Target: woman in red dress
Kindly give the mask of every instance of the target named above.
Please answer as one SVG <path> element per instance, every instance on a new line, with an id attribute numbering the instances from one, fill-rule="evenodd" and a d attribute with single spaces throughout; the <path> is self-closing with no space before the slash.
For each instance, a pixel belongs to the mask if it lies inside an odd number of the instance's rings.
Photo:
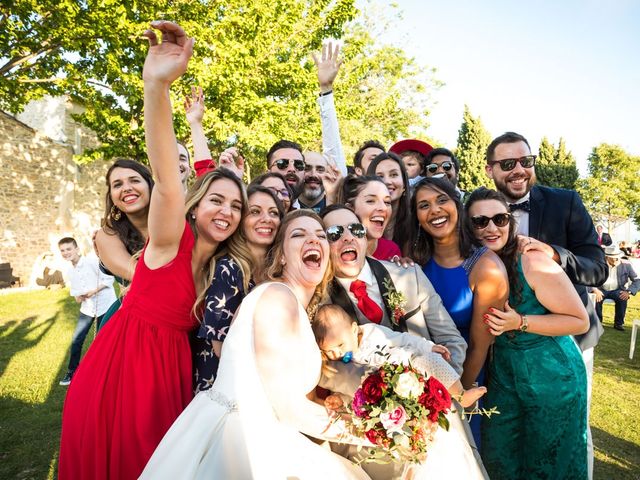
<path id="1" fill-rule="evenodd" d="M 161 43 L 151 29 L 145 32 L 151 44 L 143 72 L 144 88 L 145 128 L 149 160 L 157 181 L 151 197 L 148 222 L 149 240 L 137 265 L 132 284 L 122 306 L 97 337 L 73 378 L 64 406 L 59 471 L 59 479 L 113 479 L 124 480 L 137 478 L 165 433 L 192 398 L 192 363 L 188 334 L 198 323 L 193 313 L 199 309 L 212 273 L 212 257 L 221 244 L 236 231 L 246 204 L 246 196 L 243 185 L 233 173 L 222 168 L 201 177 L 186 196 L 187 221 L 185 223 L 185 193 L 180 179 L 177 146 L 172 126 L 169 85 L 186 70 L 193 43 L 178 26 L 169 22 L 155 22 L 151 25 L 163 33 Z"/>

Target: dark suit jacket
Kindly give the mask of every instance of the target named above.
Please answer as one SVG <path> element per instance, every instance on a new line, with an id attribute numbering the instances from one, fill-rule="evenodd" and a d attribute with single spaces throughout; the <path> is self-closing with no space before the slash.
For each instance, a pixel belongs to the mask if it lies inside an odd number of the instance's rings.
<path id="1" fill-rule="evenodd" d="M 619 289 L 626 290 L 632 295 L 635 295 L 640 289 L 640 280 L 631 264 L 624 261 L 618 264 L 617 273 L 617 278 Z"/>
<path id="2" fill-rule="evenodd" d="M 608 233 L 604 232 L 603 232 L 601 236 L 601 246 L 609 246 L 613 244 L 612 239 L 610 235 Z"/>
<path id="3" fill-rule="evenodd" d="M 589 313 L 591 327 L 587 333 L 575 337 L 581 349 L 584 350 L 596 346 L 603 330 L 593 307 L 588 300 L 587 286 L 599 286 L 607 280 L 608 270 L 603 250 L 598 244 L 597 235 L 591 219 L 579 195 L 574 191 L 538 186 L 534 186 L 530 193 L 529 235 L 552 246 L 560 258 L 560 264 L 573 283 Z"/>

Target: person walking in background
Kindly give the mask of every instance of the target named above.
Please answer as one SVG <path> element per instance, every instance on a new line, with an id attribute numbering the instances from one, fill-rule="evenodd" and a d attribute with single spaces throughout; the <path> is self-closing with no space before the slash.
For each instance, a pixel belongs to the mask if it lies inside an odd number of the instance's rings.
<path id="1" fill-rule="evenodd" d="M 98 260 L 95 256 L 81 256 L 76 240 L 71 237 L 64 237 L 57 243 L 64 259 L 72 263 L 67 273 L 68 284 L 70 288 L 70 293 L 81 306 L 77 324 L 72 337 L 68 370 L 59 385 L 66 386 L 70 384 L 73 376 L 79 364 L 84 341 L 93 323 L 94 319 L 99 323 L 105 313 L 116 299 L 115 291 L 113 287 L 114 277 L 100 272 Z"/>
<path id="2" fill-rule="evenodd" d="M 628 301 L 631 295 L 635 295 L 640 288 L 640 279 L 631 264 L 626 262 L 622 262 L 621 258 L 623 254 L 619 248 L 614 246 L 609 246 L 604 249 L 605 256 L 608 267 L 608 277 L 604 284 L 599 288 L 594 287 L 592 290 L 596 297 L 596 312 L 601 322 L 603 318 L 602 306 L 605 299 L 613 300 L 615 304 L 614 329 L 624 331 L 623 325 Z"/>

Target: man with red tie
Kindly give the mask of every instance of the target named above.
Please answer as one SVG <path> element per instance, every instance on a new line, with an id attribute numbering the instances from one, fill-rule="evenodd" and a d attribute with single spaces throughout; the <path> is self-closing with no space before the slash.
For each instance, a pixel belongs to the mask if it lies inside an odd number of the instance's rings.
<path id="1" fill-rule="evenodd" d="M 467 346 L 430 282 L 419 267 L 414 266 L 403 268 L 389 262 L 382 262 L 366 256 L 367 245 L 366 230 L 355 213 L 344 206 L 336 204 L 326 208 L 321 214 L 330 244 L 331 258 L 334 269 L 335 277 L 330 288 L 331 301 L 339 305 L 361 324 L 369 322 L 377 323 L 398 331 L 407 331 L 447 347 L 451 354 L 451 365 L 460 374 Z M 405 302 L 394 301 L 395 292 L 404 295 Z"/>

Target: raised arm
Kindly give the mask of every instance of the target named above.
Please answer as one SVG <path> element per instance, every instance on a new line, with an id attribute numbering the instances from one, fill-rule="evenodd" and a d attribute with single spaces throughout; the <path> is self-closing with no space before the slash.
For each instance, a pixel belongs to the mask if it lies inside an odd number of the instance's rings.
<path id="1" fill-rule="evenodd" d="M 487 251 L 478 261 L 472 270 L 470 276 L 470 282 L 473 292 L 473 310 L 470 331 L 470 339 L 466 358 L 463 366 L 462 383 L 465 388 L 469 388 L 476 380 L 485 362 L 489 348 L 493 342 L 494 338 L 484 321 L 484 316 L 490 308 L 502 308 L 508 298 L 509 286 L 506 270 L 500 259 L 492 251 Z"/>
<path id="2" fill-rule="evenodd" d="M 95 239 L 95 245 L 101 261 L 108 270 L 115 275 L 127 281 L 131 281 L 135 268 L 136 262 L 126 248 L 118 236 L 114 234 L 112 235 L 106 233 L 103 228 L 97 232 Z"/>
<path id="3" fill-rule="evenodd" d="M 194 151 L 194 164 L 199 161 L 208 160 L 212 161 L 212 155 L 209 149 L 207 140 L 202 123 L 205 110 L 204 97 L 202 87 L 191 87 L 191 95 L 186 97 L 184 102 L 186 119 L 190 127 L 192 140 Z"/>
<path id="4" fill-rule="evenodd" d="M 332 41 L 327 44 L 323 44 L 322 50 L 320 56 L 315 53 L 311 54 L 317 69 L 317 73 L 320 90 L 320 94 L 318 100 L 320 110 L 322 130 L 323 152 L 328 157 L 330 165 L 334 163 L 343 176 L 347 176 L 346 161 L 341 141 L 337 116 L 335 108 L 333 92 L 333 83 L 339 71 L 342 61 L 339 57 L 340 48 L 339 45 L 333 46 Z"/>
<path id="5" fill-rule="evenodd" d="M 172 119 L 172 112 L 169 91 L 171 84 L 185 72 L 193 50 L 193 39 L 188 38 L 181 26 L 167 21 L 155 21 L 150 25 L 154 30 L 148 29 L 144 33 L 150 44 L 143 71 L 144 91 L 144 122 L 147 153 L 156 181 L 150 202 L 148 225 L 150 239 L 145 255 L 144 260 L 149 268 L 157 268 L 166 264 L 175 257 L 184 227 L 184 205 L 185 195 L 179 174 L 178 153 Z M 158 39 L 156 31 L 162 32 L 162 39 Z"/>

